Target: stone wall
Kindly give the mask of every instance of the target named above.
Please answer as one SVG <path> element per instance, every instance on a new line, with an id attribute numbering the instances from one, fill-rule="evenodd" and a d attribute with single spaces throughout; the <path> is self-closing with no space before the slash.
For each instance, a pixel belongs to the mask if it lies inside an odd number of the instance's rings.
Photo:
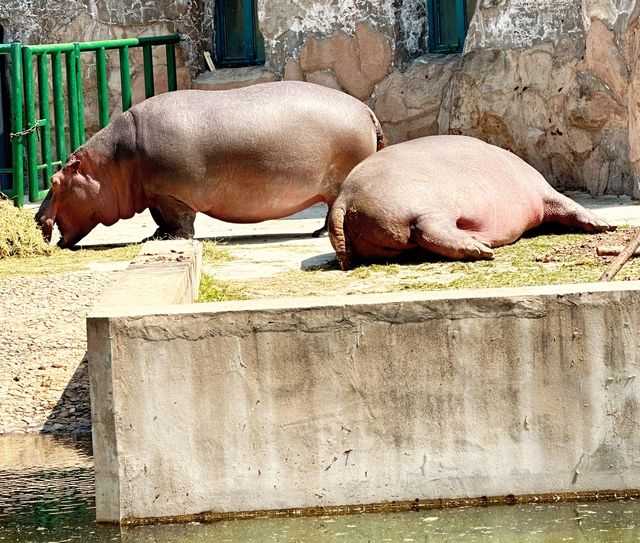
<path id="1" fill-rule="evenodd" d="M 636 332 L 640 323 L 638 282 L 511 289 L 269 300 L 145 308 L 142 304 L 95 308 L 87 323 L 91 388 L 97 521 L 118 522 L 171 516 L 172 521 L 211 519 L 226 513 L 400 502 L 408 508 L 418 500 L 518 495 L 538 496 L 639 488 L 638 451 L 640 444 L 640 391 L 637 376 L 640 353 Z"/>
<path id="2" fill-rule="evenodd" d="M 265 39 L 267 67 L 288 80 L 304 80 L 343 90 L 362 100 L 368 100 L 375 86 L 385 78 L 394 66 L 398 66 L 426 51 L 426 3 L 422 0 L 393 1 L 351 0 L 329 3 L 321 3 L 305 0 L 298 2 L 283 2 L 279 0 L 259 0 L 260 27 Z"/>
<path id="3" fill-rule="evenodd" d="M 443 57 L 427 55 L 414 62 L 407 70 L 394 73 L 377 87 L 374 93 L 375 109 L 392 141 L 439 133 L 472 135 L 513 151 L 542 172 L 553 185 L 561 189 L 582 189 L 594 194 L 625 194 L 639 196 L 640 166 L 640 91 L 637 74 L 639 7 L 635 1 L 616 1 L 482 0 L 470 25 L 463 55 Z"/>
<path id="4" fill-rule="evenodd" d="M 265 40 L 266 66 L 236 78 L 240 72 L 228 69 L 210 84 L 198 82 L 198 88 L 226 88 L 277 79 L 305 80 L 343 90 L 372 105 L 392 142 L 439 133 L 468 134 L 510 149 L 537 168 L 558 189 L 584 189 L 593 194 L 607 193 L 640 196 L 640 77 L 637 69 L 640 5 L 636 0 L 480 0 L 470 26 L 463 55 L 425 55 L 428 29 L 425 0 L 347 0 L 336 2 L 257 0 L 259 25 Z M 191 77 L 203 69 L 202 52 L 212 48 L 214 0 L 164 0 L 146 5 L 126 3 L 122 0 L 95 3 L 89 0 L 53 1 L 8 0 L 0 5 L 0 23 L 5 27 L 7 38 L 33 43 L 101 39 L 179 32 L 186 38 L 179 50 L 180 88 L 191 87 Z M 142 61 L 138 50 L 132 60 L 134 103 L 143 99 Z M 111 112 L 119 113 L 119 76 L 115 60 L 110 71 Z M 89 91 L 85 113 L 90 133 L 97 125 L 95 94 Z M 89 58 L 83 68 L 90 89 L 95 79 L 95 67 Z M 157 51 L 157 71 L 163 71 L 162 51 Z M 159 92 L 167 87 L 161 76 L 156 85 Z"/>

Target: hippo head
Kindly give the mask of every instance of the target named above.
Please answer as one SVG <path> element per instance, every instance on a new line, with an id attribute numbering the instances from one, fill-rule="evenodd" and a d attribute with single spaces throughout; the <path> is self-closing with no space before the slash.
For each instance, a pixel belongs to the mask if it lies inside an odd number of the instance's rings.
<path id="1" fill-rule="evenodd" d="M 47 243 L 51 240 L 54 224 L 57 224 L 60 234 L 59 246 L 63 248 L 73 246 L 91 231 L 100 221 L 95 217 L 99 204 L 100 183 L 87 174 L 82 172 L 81 163 L 77 157 L 71 157 L 64 167 L 51 177 L 51 188 L 36 214 L 35 218 Z"/>

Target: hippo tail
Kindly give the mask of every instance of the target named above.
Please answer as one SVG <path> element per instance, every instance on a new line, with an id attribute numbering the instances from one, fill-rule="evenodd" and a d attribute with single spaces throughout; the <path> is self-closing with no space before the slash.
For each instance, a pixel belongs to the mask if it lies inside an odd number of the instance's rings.
<path id="1" fill-rule="evenodd" d="M 349 243 L 347 234 L 345 231 L 345 220 L 346 208 L 344 200 L 339 197 L 331 208 L 328 218 L 328 228 L 330 241 L 336 253 L 341 269 L 345 271 L 353 268 L 352 252 Z"/>
<path id="2" fill-rule="evenodd" d="M 388 146 L 389 142 L 386 136 L 383 131 L 380 123 L 373 111 L 368 107 L 368 111 L 375 128 L 376 134 L 376 139 L 377 145 L 376 152 Z"/>

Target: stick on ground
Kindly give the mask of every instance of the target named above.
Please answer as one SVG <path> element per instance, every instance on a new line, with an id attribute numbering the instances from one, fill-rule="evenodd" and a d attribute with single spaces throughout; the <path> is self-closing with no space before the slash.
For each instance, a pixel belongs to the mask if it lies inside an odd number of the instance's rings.
<path id="1" fill-rule="evenodd" d="M 610 264 L 599 280 L 601 282 L 611 281 L 623 266 L 640 246 L 640 232 L 638 232 L 631 240 L 624 249 Z"/>

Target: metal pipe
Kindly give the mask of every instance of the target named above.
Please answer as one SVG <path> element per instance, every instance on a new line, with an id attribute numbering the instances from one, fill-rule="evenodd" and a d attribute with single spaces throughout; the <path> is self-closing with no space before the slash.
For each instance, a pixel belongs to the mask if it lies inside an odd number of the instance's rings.
<path id="1" fill-rule="evenodd" d="M 123 112 L 129 109 L 132 105 L 131 92 L 130 72 L 129 55 L 129 46 L 124 46 L 119 51 L 120 67 L 121 89 L 122 106 Z"/>
<path id="2" fill-rule="evenodd" d="M 98 100 L 99 122 L 100 129 L 108 125 L 109 119 L 108 86 L 107 85 L 106 58 L 105 48 L 101 48 L 96 51 L 96 63 L 97 85 Z"/>
<path id="3" fill-rule="evenodd" d="M 14 203 L 18 206 L 23 206 L 24 202 L 23 141 L 23 108 L 22 59 L 21 44 L 17 43 L 11 43 L 11 120 L 12 166 L 13 172 L 12 179 Z"/>
<path id="4" fill-rule="evenodd" d="M 64 92 L 63 88 L 61 52 L 55 52 L 51 55 L 52 65 L 52 75 L 53 97 L 54 112 L 55 132 L 57 155 L 62 164 L 66 163 L 67 155 L 67 150 L 65 129 Z"/>
<path id="5" fill-rule="evenodd" d="M 27 137 L 27 164 L 29 195 L 30 201 L 36 201 L 39 190 L 39 183 L 37 165 L 37 128 L 35 110 L 35 99 L 33 69 L 33 54 L 28 46 L 22 47 L 23 60 L 24 93 L 25 105 L 25 118 L 28 132 Z"/>
<path id="6" fill-rule="evenodd" d="M 51 136 L 50 132 L 51 124 L 49 102 L 49 85 L 48 56 L 45 52 L 37 57 L 38 67 L 39 108 L 39 115 L 43 123 L 40 132 L 42 160 L 45 166 L 45 188 L 50 188 L 50 179 L 52 175 L 51 140 Z"/>
<path id="7" fill-rule="evenodd" d="M 176 66 L 175 47 L 175 43 L 167 43 L 166 46 L 167 74 L 168 90 L 173 91 L 177 90 L 177 75 Z"/>
<path id="8" fill-rule="evenodd" d="M 143 48 L 143 67 L 144 71 L 145 93 L 145 97 L 148 98 L 154 95 L 154 84 L 153 61 L 152 47 L 149 45 L 144 45 Z"/>
<path id="9" fill-rule="evenodd" d="M 85 141 L 86 137 L 85 132 L 84 111 L 83 92 L 83 83 L 82 72 L 81 57 L 79 43 L 75 43 L 74 47 L 76 68 L 75 73 L 77 81 L 76 88 L 76 95 L 78 118 L 77 117 L 78 137 L 79 145 L 82 145 Z"/>
<path id="10" fill-rule="evenodd" d="M 77 79 L 75 71 L 76 69 L 75 50 L 65 53 L 66 65 L 68 100 L 70 144 L 70 153 L 79 147 L 78 115 L 77 92 Z"/>

